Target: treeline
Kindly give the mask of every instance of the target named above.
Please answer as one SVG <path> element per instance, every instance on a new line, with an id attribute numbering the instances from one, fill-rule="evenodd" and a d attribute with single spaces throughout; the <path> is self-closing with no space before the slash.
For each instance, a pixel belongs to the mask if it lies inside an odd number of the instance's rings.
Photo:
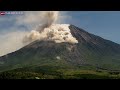
<path id="1" fill-rule="evenodd" d="M 28 79 L 34 79 L 35 78 L 35 76 L 38 76 L 38 74 L 35 74 L 35 73 L 28 73 L 27 72 L 25 73 L 25 72 L 2 72 L 2 73 L 0 73 L 0 79 L 27 79 L 28 78 Z M 40 76 L 40 75 L 39 76 Z"/>
<path id="2" fill-rule="evenodd" d="M 1 72 L 0 75 L 0 79 L 54 79 L 58 78 L 56 79 L 62 78 L 62 76 L 57 74 L 49 74 L 38 72 L 40 73 L 32 72 L 26 72 L 22 71 L 24 72 L 20 71 L 19 72 L 13 71 L 8 71 L 4 72 Z"/>

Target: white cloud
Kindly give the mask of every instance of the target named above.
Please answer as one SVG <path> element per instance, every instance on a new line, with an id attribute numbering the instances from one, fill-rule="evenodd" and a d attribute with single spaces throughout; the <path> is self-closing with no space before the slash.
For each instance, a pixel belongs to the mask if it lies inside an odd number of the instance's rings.
<path id="1" fill-rule="evenodd" d="M 24 31 L 13 31 L 15 32 L 11 32 L 7 33 L 9 32 L 2 34 L 0 34 L 0 56 L 5 55 L 5 54 L 13 52 L 19 49 L 24 46 L 22 42 L 23 38 L 28 32 Z"/>

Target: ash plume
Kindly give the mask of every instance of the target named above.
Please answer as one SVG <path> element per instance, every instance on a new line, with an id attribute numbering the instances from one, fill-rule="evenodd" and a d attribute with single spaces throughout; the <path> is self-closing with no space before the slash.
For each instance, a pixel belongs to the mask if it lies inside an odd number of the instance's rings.
<path id="1" fill-rule="evenodd" d="M 36 31 L 41 32 L 43 30 L 45 29 L 43 28 L 46 28 L 52 25 L 58 18 L 58 16 L 59 12 L 57 11 L 44 11 L 46 12 L 42 12 L 41 15 L 41 25 L 40 23 L 39 27 L 37 27 Z"/>
<path id="2" fill-rule="evenodd" d="M 56 42 L 57 43 L 63 42 L 72 41 L 74 42 L 75 38 L 69 39 L 67 35 L 66 37 L 64 34 L 66 32 L 62 31 L 62 29 L 66 29 L 69 33 L 68 25 L 58 25 L 54 23 L 65 23 L 66 20 L 71 18 L 66 12 L 50 11 L 39 11 L 35 12 L 25 11 L 24 14 L 13 18 L 5 17 L 0 19 L 0 21 L 8 21 L 12 23 L 13 21 L 14 25 L 15 26 L 11 26 L 8 30 L 10 31 L 6 31 L 6 32 L 2 34 L 0 31 L 0 42 L 3 42 L 1 43 L 0 52 L 0 56 L 2 56 L 9 53 L 13 52 L 19 49 L 36 40 L 51 40 Z M 18 27 L 22 25 L 25 26 L 24 30 Z M 5 27 L 5 29 L 1 31 L 3 31 L 7 29 L 7 27 Z M 37 26 L 36 28 L 34 27 Z M 69 35 L 71 35 L 70 33 Z"/>
<path id="3" fill-rule="evenodd" d="M 47 12 L 42 12 L 41 17 L 41 21 L 42 21 L 38 27 L 34 30 L 33 30 L 28 34 L 24 37 L 23 42 L 24 44 L 28 44 L 36 40 L 49 40 L 57 42 L 55 43 L 68 42 L 73 43 L 77 43 L 79 42 L 75 39 L 77 38 L 74 38 L 70 32 L 70 28 L 69 30 L 68 26 L 69 28 L 69 24 L 55 24 L 55 21 L 59 19 L 58 16 L 59 16 L 59 12 L 57 11 L 45 11 Z"/>

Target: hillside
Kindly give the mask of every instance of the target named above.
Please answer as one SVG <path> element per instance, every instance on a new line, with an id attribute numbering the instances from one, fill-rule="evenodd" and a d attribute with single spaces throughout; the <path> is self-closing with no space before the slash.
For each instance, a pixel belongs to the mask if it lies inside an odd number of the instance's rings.
<path id="1" fill-rule="evenodd" d="M 79 42 L 77 43 L 73 43 L 62 41 L 64 42 L 56 43 L 56 41 L 50 39 L 48 40 L 38 40 L 34 41 L 26 46 L 17 51 L 14 52 L 1 57 L 0 58 L 0 72 L 17 69 L 20 68 L 31 67 L 30 70 L 32 70 L 32 67 L 38 67 L 42 67 L 42 69 L 46 69 L 47 67 L 47 71 L 43 73 L 45 73 L 52 69 L 50 68 L 54 68 L 65 70 L 70 69 L 77 70 L 81 70 L 81 67 L 85 68 L 82 70 L 96 70 L 96 68 L 100 68 L 110 70 L 120 70 L 120 45 L 111 41 L 107 40 L 104 39 L 98 36 L 92 34 L 88 32 L 73 25 L 70 25 L 69 27 L 71 35 Z M 36 68 L 32 71 L 38 70 Z M 61 39 L 62 40 L 65 38 Z"/>

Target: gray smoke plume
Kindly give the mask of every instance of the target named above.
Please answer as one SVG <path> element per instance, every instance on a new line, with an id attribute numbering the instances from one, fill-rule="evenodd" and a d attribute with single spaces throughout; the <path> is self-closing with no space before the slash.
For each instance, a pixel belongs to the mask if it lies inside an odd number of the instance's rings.
<path id="1" fill-rule="evenodd" d="M 51 40 L 57 42 L 55 43 L 68 42 L 73 43 L 77 43 L 79 42 L 75 39 L 77 38 L 74 38 L 70 32 L 69 27 L 68 29 L 69 25 L 70 24 L 54 24 L 57 19 L 58 19 L 59 13 L 58 11 L 44 11 L 46 12 L 42 12 L 40 17 L 41 21 L 40 25 L 34 30 L 33 30 L 28 34 L 24 37 L 23 42 L 24 44 L 28 44 L 36 40 Z"/>
<path id="2" fill-rule="evenodd" d="M 51 26 L 58 18 L 58 16 L 59 12 L 57 11 L 44 11 L 46 12 L 42 12 L 41 15 L 41 25 L 40 23 L 39 27 L 37 27 L 36 31 L 42 32 L 40 31 L 44 30 L 44 28 L 47 28 Z"/>
<path id="3" fill-rule="evenodd" d="M 44 11 L 40 13 L 40 22 L 39 27 L 38 25 L 36 29 L 31 31 L 29 34 L 24 37 L 23 42 L 25 44 L 29 44 L 31 42 L 41 38 L 45 36 L 46 35 L 42 35 L 41 37 L 40 33 L 44 31 L 45 28 L 49 28 L 58 18 L 58 16 L 59 12 L 57 11 Z"/>

